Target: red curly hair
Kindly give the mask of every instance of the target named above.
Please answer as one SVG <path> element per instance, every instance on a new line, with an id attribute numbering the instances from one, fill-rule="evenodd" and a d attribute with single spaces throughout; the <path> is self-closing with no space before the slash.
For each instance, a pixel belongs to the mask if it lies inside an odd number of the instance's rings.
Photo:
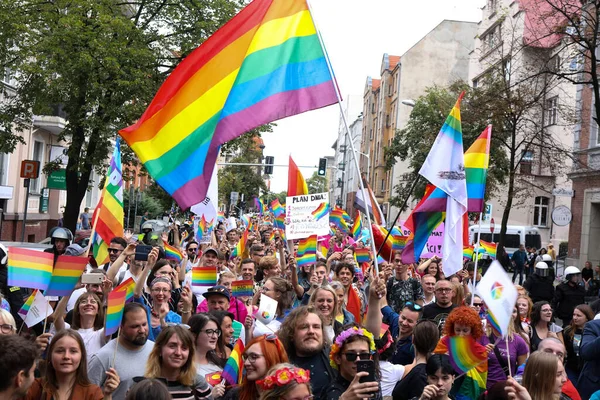
<path id="1" fill-rule="evenodd" d="M 444 334 L 448 336 L 455 336 L 454 329 L 456 324 L 471 326 L 471 336 L 476 340 L 484 335 L 481 319 L 476 311 L 467 306 L 460 306 L 451 311 L 445 322 L 444 329 Z"/>

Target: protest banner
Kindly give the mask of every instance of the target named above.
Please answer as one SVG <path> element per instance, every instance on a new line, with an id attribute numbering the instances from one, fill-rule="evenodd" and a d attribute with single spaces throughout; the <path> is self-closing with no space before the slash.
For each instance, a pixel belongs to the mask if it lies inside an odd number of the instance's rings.
<path id="1" fill-rule="evenodd" d="M 444 231 L 444 223 L 442 222 L 438 227 L 434 229 L 427 242 L 426 246 L 423 250 L 421 257 L 424 258 L 430 258 L 435 255 L 441 258 L 442 256 L 443 241 Z M 401 231 L 403 236 L 410 236 L 411 231 L 404 226 L 402 221 L 401 226 Z"/>
<path id="2" fill-rule="evenodd" d="M 318 194 L 312 194 L 287 197 L 286 202 L 286 215 L 285 219 L 286 237 L 289 240 L 306 238 L 313 235 L 323 236 L 329 234 L 329 218 L 317 214 L 316 216 L 312 213 L 324 203 L 329 203 L 329 198 L 328 193 L 320 193 Z"/>

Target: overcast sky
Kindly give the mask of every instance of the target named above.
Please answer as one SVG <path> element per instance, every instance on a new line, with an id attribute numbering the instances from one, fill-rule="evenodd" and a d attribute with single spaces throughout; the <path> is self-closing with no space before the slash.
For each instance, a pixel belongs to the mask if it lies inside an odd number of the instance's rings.
<path id="1" fill-rule="evenodd" d="M 383 54 L 401 55 L 442 21 L 446 19 L 478 22 L 481 18 L 481 9 L 486 0 L 423 0 L 419 1 L 397 0 L 312 0 L 311 5 L 319 28 L 323 36 L 343 97 L 362 95 L 367 75 L 378 79 Z M 340 113 L 338 104 L 278 121 L 273 133 L 263 134 L 265 156 L 275 156 L 275 164 L 287 164 L 290 153 L 298 165 L 316 166 L 320 157 L 334 154 L 332 146 L 337 137 L 338 123 Z M 287 190 L 287 168 L 275 167 L 271 182 L 271 191 L 276 192 Z M 316 169 L 302 168 L 304 178 L 309 178 Z"/>

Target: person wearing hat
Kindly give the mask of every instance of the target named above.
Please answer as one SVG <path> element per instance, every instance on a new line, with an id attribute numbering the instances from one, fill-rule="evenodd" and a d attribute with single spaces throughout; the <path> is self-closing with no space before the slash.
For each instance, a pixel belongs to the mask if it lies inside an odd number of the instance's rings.
<path id="1" fill-rule="evenodd" d="M 207 303 L 208 311 L 228 311 L 230 306 L 230 302 L 231 298 L 228 289 L 224 286 L 218 285 L 208 289 L 203 295 L 206 299 Z"/>
<path id="2" fill-rule="evenodd" d="M 221 311 L 227 311 L 233 315 L 235 320 L 244 324 L 247 314 L 248 316 L 248 311 L 243 301 L 237 298 L 232 296 L 230 291 L 232 282 L 235 280 L 235 276 L 230 272 L 219 273 L 219 276 L 216 287 L 225 287 L 229 295 L 229 308 Z M 208 307 L 208 300 L 207 293 L 204 293 L 205 300 L 198 304 L 196 311 L 196 313 L 205 313 L 213 310 Z M 222 309 L 219 308 L 214 308 L 218 311 Z"/>

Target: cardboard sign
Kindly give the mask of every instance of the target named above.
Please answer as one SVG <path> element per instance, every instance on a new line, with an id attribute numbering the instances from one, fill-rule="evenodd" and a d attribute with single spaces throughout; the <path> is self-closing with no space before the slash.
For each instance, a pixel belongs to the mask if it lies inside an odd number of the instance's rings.
<path id="1" fill-rule="evenodd" d="M 318 218 L 312 213 L 320 207 L 322 203 L 329 203 L 329 198 L 328 193 L 320 193 L 318 194 L 313 194 L 287 197 L 286 202 L 286 215 L 285 219 L 286 237 L 289 240 L 306 238 L 313 235 L 324 236 L 329 234 L 329 218 Z"/>

